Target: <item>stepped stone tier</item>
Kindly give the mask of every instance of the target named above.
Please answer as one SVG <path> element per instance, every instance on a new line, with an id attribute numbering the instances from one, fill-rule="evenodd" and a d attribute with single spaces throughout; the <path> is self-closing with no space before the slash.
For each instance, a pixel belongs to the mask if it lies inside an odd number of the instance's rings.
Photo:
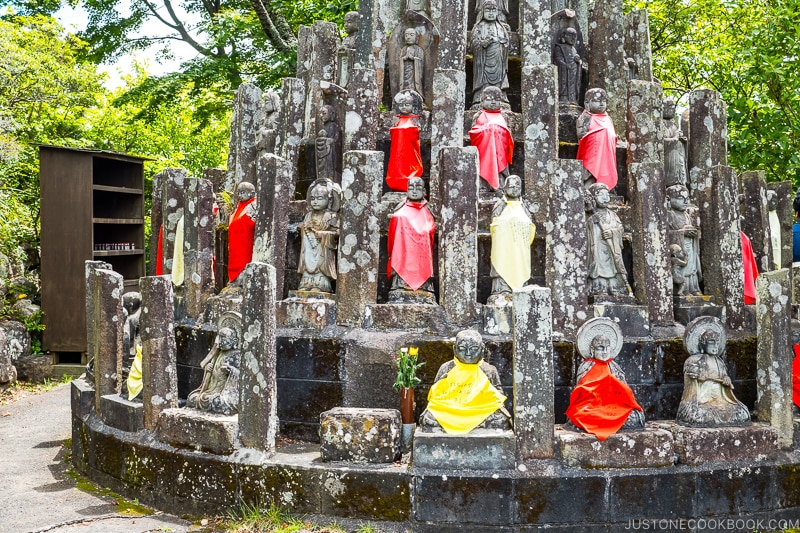
<path id="1" fill-rule="evenodd" d="M 345 40 L 329 21 L 300 28 L 296 78 L 284 79 L 275 92 L 243 83 L 235 96 L 228 168 L 192 178 L 180 169 L 166 169 L 154 178 L 151 251 L 161 234 L 161 264 L 140 280 L 142 367 L 142 399 L 129 401 L 121 378 L 129 374 L 129 343 L 121 283 L 105 263 L 87 263 L 87 336 L 94 372 L 72 383 L 73 463 L 89 478 L 148 504 L 176 513 L 225 513 L 242 505 L 276 504 L 292 512 L 365 520 L 385 531 L 613 531 L 639 520 L 740 520 L 748 530 L 800 527 L 800 423 L 791 404 L 791 350 L 797 281 L 791 268 L 791 183 L 766 184 L 759 170 L 727 167 L 726 105 L 715 91 L 695 90 L 677 105 L 688 108 L 679 124 L 664 89 L 653 76 L 646 10 L 623 13 L 621 0 L 544 0 L 361 0 L 358 14 L 348 14 Z M 514 428 L 456 435 L 418 431 L 419 441 L 397 459 L 412 432 L 399 424 L 396 358 L 399 348 L 419 348 L 415 413 L 418 421 L 439 368 L 453 360 L 453 337 L 468 328 L 481 335 L 484 361 L 493 367 Z M 620 430 L 604 440 L 575 428 L 565 415 L 583 363 L 576 336 L 589 319 L 612 322 L 620 333 L 611 378 L 626 382 L 647 420 L 638 431 Z M 708 380 L 710 375 L 751 414 L 752 421 L 695 428 L 675 421 L 685 384 Z M 496 187 L 480 177 L 482 149 L 470 146 L 469 132 L 486 89 L 498 98 L 495 122 L 510 130 L 514 152 Z M 492 250 L 493 218 L 504 212 L 504 177 L 522 186 L 520 221 L 504 219 L 502 227 L 523 235 L 501 241 L 519 243 L 530 235 L 530 277 L 521 288 L 497 281 L 514 250 Z M 232 284 L 225 278 L 229 245 L 226 227 L 233 210 L 222 201 L 243 181 L 255 186 L 252 260 Z M 618 137 L 605 136 L 604 152 L 616 166 L 617 182 L 601 194 L 578 151 L 578 123 L 588 137 L 596 118 Z M 683 344 L 684 328 L 699 317 L 713 317 L 724 331 L 723 347 L 702 360 L 726 365 L 704 373 Z M 390 154 L 422 162 L 423 197 L 416 179 L 408 191 L 393 191 L 385 184 Z M 745 305 L 740 232 L 750 232 L 759 270 L 756 304 Z M 603 89 L 606 101 L 581 119 L 587 89 Z M 405 150 L 392 152 L 393 127 L 402 121 Z M 197 390 L 209 393 L 208 402 L 185 402 Z M 225 413 L 215 412 L 214 397 L 225 394 Z"/>

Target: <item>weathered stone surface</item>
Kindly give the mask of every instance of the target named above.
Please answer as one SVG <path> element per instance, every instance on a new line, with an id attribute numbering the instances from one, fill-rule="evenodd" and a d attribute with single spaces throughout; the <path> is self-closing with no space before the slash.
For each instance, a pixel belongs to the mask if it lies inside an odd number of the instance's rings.
<path id="1" fill-rule="evenodd" d="M 94 367 L 96 396 L 96 405 L 99 414 L 101 395 L 120 393 L 122 381 L 122 348 L 124 320 L 122 298 L 124 286 L 122 276 L 111 270 L 97 269 L 93 271 L 94 278 L 92 301 L 94 305 L 91 315 L 86 318 L 94 322 L 92 329 L 94 336 L 92 344 L 94 351 L 90 356 L 94 359 Z"/>
<path id="2" fill-rule="evenodd" d="M 100 417 L 104 424 L 126 432 L 137 432 L 143 428 L 143 413 L 144 407 L 142 403 L 129 401 L 118 394 L 108 394 L 100 397 L 98 410 Z"/>
<path id="3" fill-rule="evenodd" d="M 27 357 L 31 355 L 31 338 L 30 333 L 22 322 L 11 320 L 0 321 L 0 330 L 4 335 L 5 339 L 5 343 L 0 345 L 0 350 L 8 356 L 15 364 L 19 359 Z"/>
<path id="4" fill-rule="evenodd" d="M 520 18 L 519 31 L 521 38 L 520 52 L 523 68 L 536 65 L 551 65 L 550 33 L 551 15 L 553 14 L 550 0 L 527 0 L 520 3 Z"/>
<path id="5" fill-rule="evenodd" d="M 35 383 L 43 383 L 53 376 L 53 357 L 50 355 L 37 355 L 20 356 L 14 363 L 17 373 L 17 379 L 28 382 Z"/>
<path id="6" fill-rule="evenodd" d="M 190 448 L 220 455 L 227 455 L 233 452 L 238 446 L 238 423 L 236 415 L 226 416 L 189 408 L 178 408 L 163 410 L 159 416 L 156 432 L 159 440 L 181 448 Z"/>
<path id="7" fill-rule="evenodd" d="M 386 72 L 386 61 L 388 34 L 396 25 L 400 19 L 400 14 L 404 7 L 404 2 L 386 2 L 382 0 L 366 0 L 359 3 L 360 27 L 356 40 L 356 47 L 355 62 L 356 68 L 373 68 L 376 72 L 376 78 L 379 95 L 379 101 L 383 101 L 384 79 Z"/>
<path id="8" fill-rule="evenodd" d="M 278 428 L 277 403 L 275 331 L 276 327 L 275 317 L 276 281 L 277 275 L 273 266 L 257 262 L 252 262 L 246 266 L 242 315 L 244 334 L 240 378 L 239 429 L 241 442 L 244 446 L 257 449 L 267 453 L 274 452 Z"/>
<path id="9" fill-rule="evenodd" d="M 149 430 L 154 430 L 157 424 L 159 413 L 165 409 L 178 407 L 178 399 L 176 359 L 176 349 L 173 314 L 173 294 L 170 276 L 140 277 L 139 286 L 142 297 L 142 308 L 140 320 L 140 332 L 142 343 L 142 363 L 143 385 L 142 397 L 144 405 L 144 427 Z"/>
<path id="10" fill-rule="evenodd" d="M 791 181 L 783 181 L 775 183 L 770 183 L 767 185 L 768 189 L 774 191 L 777 196 L 777 213 L 781 226 L 781 268 L 791 268 L 793 253 L 793 243 L 792 224 L 794 220 L 794 216 L 792 204 L 793 198 L 792 194 L 793 186 Z"/>
<path id="11" fill-rule="evenodd" d="M 363 329 L 390 330 L 419 330 L 434 333 L 443 333 L 447 331 L 446 324 L 447 319 L 444 309 L 438 305 L 412 304 L 368 304 L 365 309 Z"/>
<path id="12" fill-rule="evenodd" d="M 293 78 L 282 78 L 281 99 L 282 105 L 277 122 L 275 146 L 275 155 L 288 161 L 291 172 L 291 183 L 296 184 L 298 179 L 297 170 L 301 144 L 305 130 L 304 125 L 306 93 L 306 85 L 301 79 Z"/>
<path id="13" fill-rule="evenodd" d="M 791 293 L 793 306 L 797 306 L 800 302 L 800 262 L 792 263 L 791 270 L 791 278 L 792 288 Z"/>
<path id="14" fill-rule="evenodd" d="M 438 224 L 439 242 L 439 300 L 449 320 L 454 323 L 465 324 L 474 319 L 477 311 L 477 231 L 478 213 L 477 204 L 479 172 L 478 152 L 475 147 L 458 148 L 454 147 L 443 147 L 439 153 L 441 179 L 439 193 L 442 202 Z"/>
<path id="15" fill-rule="evenodd" d="M 163 202 L 164 182 L 169 169 L 154 175 L 152 179 L 151 207 L 150 214 L 150 235 L 148 240 L 149 244 L 149 250 L 157 250 L 160 232 L 163 222 Z M 157 262 L 154 256 L 147 264 L 147 275 L 151 276 L 156 274 Z"/>
<path id="16" fill-rule="evenodd" d="M 4 331 L 0 329 L 0 351 L 0 390 L 14 383 L 17 378 L 17 371 L 10 354 L 6 348 L 8 344 L 6 338 Z"/>
<path id="17" fill-rule="evenodd" d="M 626 138 L 626 86 L 627 80 L 625 64 L 624 31 L 622 0 L 596 0 L 591 14 L 589 24 L 589 41 L 591 45 L 589 51 L 589 88 L 601 88 L 606 91 L 608 100 L 607 112 L 612 118 L 617 135 L 622 139 Z"/>
<path id="18" fill-rule="evenodd" d="M 557 160 L 550 184 L 550 217 L 552 224 L 545 226 L 546 232 L 547 263 L 545 269 L 547 286 L 550 288 L 553 305 L 553 325 L 555 330 L 568 337 L 574 337 L 578 328 L 588 317 L 586 249 L 586 225 L 584 215 L 583 182 L 585 169 L 580 161 L 570 160 Z"/>
<path id="19" fill-rule="evenodd" d="M 320 450 L 322 460 L 326 462 L 335 461 L 344 461 L 356 463 L 391 463 L 399 457 L 401 427 L 400 412 L 394 409 L 371 409 L 338 407 L 320 414 Z"/>
<path id="20" fill-rule="evenodd" d="M 448 70 L 438 69 L 434 72 L 433 85 L 433 99 L 431 117 L 431 139 L 436 139 L 431 145 L 430 194 L 430 208 L 435 217 L 439 216 L 442 203 L 441 190 L 441 177 L 439 153 L 442 147 L 463 147 L 466 74 L 461 70 Z"/>
<path id="21" fill-rule="evenodd" d="M 649 82 L 653 82 L 652 69 L 652 55 L 650 43 L 649 22 L 648 10 L 644 9 L 635 9 L 624 16 L 624 28 L 625 32 L 624 41 L 626 58 L 633 60 L 633 72 L 630 72 L 632 78 Z M 628 66 L 630 71 L 631 65 Z"/>
<path id="22" fill-rule="evenodd" d="M 311 28 L 310 38 L 303 54 L 298 53 L 298 77 L 304 80 L 306 88 L 305 117 L 305 131 L 314 136 L 323 127 L 318 112 L 322 105 L 332 103 L 325 101 L 321 82 L 335 83 L 335 79 L 338 43 L 338 29 L 335 23 L 317 20 Z"/>
<path id="23" fill-rule="evenodd" d="M 776 271 L 763 273 L 756 280 L 756 298 L 758 345 L 757 351 L 758 369 L 757 373 L 758 395 L 756 402 L 756 411 L 758 420 L 768 423 L 777 430 L 779 448 L 791 448 L 793 442 L 792 395 L 792 364 L 793 354 L 790 346 L 791 334 L 790 318 L 791 300 L 789 273 L 788 268 Z"/>
<path id="24" fill-rule="evenodd" d="M 377 301 L 378 269 L 380 246 L 380 201 L 383 177 L 383 152 L 355 151 L 345 153 L 342 180 L 343 201 L 340 213 L 341 221 L 337 281 L 337 323 L 344 325 L 357 326 L 361 324 L 366 306 Z"/>
<path id="25" fill-rule="evenodd" d="M 559 126 L 557 66 L 549 64 L 549 50 L 547 64 L 532 64 L 523 66 L 521 98 L 525 140 L 524 196 L 529 203 L 536 227 L 541 232 L 549 218 L 550 178 L 553 162 L 558 158 Z"/>
<path id="26" fill-rule="evenodd" d="M 276 296 L 282 300 L 284 293 L 284 260 L 286 253 L 287 232 L 289 212 L 289 203 L 293 197 L 294 191 L 291 174 L 292 170 L 288 161 L 269 153 L 264 153 L 261 157 L 258 164 L 259 176 L 258 191 L 265 191 L 257 197 L 257 213 L 253 254 L 253 261 L 273 265 L 276 269 Z"/>
<path id="27" fill-rule="evenodd" d="M 601 442 L 594 435 L 563 430 L 557 427 L 555 433 L 561 461 L 567 466 L 585 468 L 644 468 L 665 467 L 673 465 L 674 444 L 672 432 L 666 430 L 648 426 L 644 431 L 615 433 Z"/>
<path id="28" fill-rule="evenodd" d="M 294 297 L 276 302 L 276 322 L 278 327 L 289 328 L 299 328 L 304 329 L 309 328 L 319 330 L 336 323 L 336 304 L 332 299 L 314 298 L 306 300 L 301 298 L 298 290 Z"/>
<path id="29" fill-rule="evenodd" d="M 228 172 L 223 190 L 234 191 L 239 182 L 244 181 L 255 184 L 257 177 L 256 168 L 257 151 L 256 146 L 256 135 L 260 126 L 257 119 L 262 105 L 262 90 L 250 83 L 242 83 L 235 92 L 233 103 L 233 113 L 231 124 L 229 151 L 227 164 Z"/>
<path id="30" fill-rule="evenodd" d="M 344 139 L 343 148 L 345 152 L 356 150 L 375 150 L 379 125 L 378 96 L 379 94 L 375 70 L 371 69 L 352 69 L 349 74 L 348 93 L 346 100 L 344 119 Z"/>
<path id="31" fill-rule="evenodd" d="M 482 320 L 485 333 L 491 335 L 506 335 L 512 332 L 513 311 L 511 305 L 496 306 L 498 305 L 482 305 Z"/>
<path id="32" fill-rule="evenodd" d="M 700 465 L 712 462 L 762 461 L 773 457 L 777 450 L 778 435 L 775 429 L 766 424 L 756 424 L 744 427 L 692 428 L 678 425 L 672 422 L 656 422 L 657 427 L 671 431 L 674 438 L 675 452 L 679 457 L 678 462 L 682 464 Z"/>
<path id="33" fill-rule="evenodd" d="M 213 206 L 215 201 L 212 182 L 204 179 L 189 179 L 187 185 L 185 208 L 184 238 L 184 303 L 187 316 L 197 319 L 202 315 L 207 299 L 214 294 L 214 280 L 213 265 L 215 229 L 214 224 Z"/>
<path id="34" fill-rule="evenodd" d="M 513 469 L 515 465 L 516 446 L 513 432 L 487 429 L 476 429 L 465 435 L 456 435 L 439 432 L 432 433 L 417 430 L 414 435 L 412 457 L 412 465 L 417 468 L 493 470 Z"/>
<path id="35" fill-rule="evenodd" d="M 468 20 L 468 2 L 448 2 L 444 1 L 438 14 L 434 8 L 432 4 L 432 13 L 440 33 L 439 48 L 440 52 L 438 59 L 437 68 L 459 71 L 465 71 L 467 51 L 467 39 L 466 39 Z M 434 89 L 434 99 L 436 96 L 436 89 Z"/>
<path id="36" fill-rule="evenodd" d="M 70 382 L 71 395 L 71 410 L 72 416 L 77 417 L 82 419 L 95 412 L 95 393 L 93 385 L 82 377 L 74 379 Z"/>
<path id="37" fill-rule="evenodd" d="M 659 163 L 663 165 L 664 158 L 662 106 L 662 89 L 660 84 L 636 79 L 629 82 L 627 92 L 627 122 L 628 126 L 627 139 L 628 143 L 627 152 L 627 163 Z M 631 191 L 632 187 L 629 185 L 627 190 Z"/>
<path id="38" fill-rule="evenodd" d="M 720 305 L 716 305 L 711 297 L 705 296 L 696 296 L 690 299 L 683 297 L 675 304 L 674 310 L 675 320 L 681 324 L 686 325 L 697 317 L 704 316 L 712 316 L 718 318 L 724 322 L 726 317 L 725 308 Z"/>
<path id="39" fill-rule="evenodd" d="M 91 319 L 95 314 L 96 305 L 95 300 L 96 292 L 95 287 L 97 280 L 94 272 L 99 269 L 112 270 L 112 266 L 108 263 L 101 261 L 85 261 L 85 276 L 84 280 L 85 284 L 85 296 L 86 300 L 85 304 L 87 335 L 86 334 L 87 344 L 87 358 L 90 359 L 96 354 L 97 350 L 96 346 L 95 321 Z"/>
<path id="40" fill-rule="evenodd" d="M 689 171 L 689 188 L 693 200 L 697 203 L 701 202 L 695 195 L 701 193 L 711 186 L 710 175 L 706 172 L 717 165 L 727 166 L 727 116 L 725 103 L 716 91 L 702 89 L 692 91 L 690 95 L 689 138 L 687 158 Z"/>
<path id="41" fill-rule="evenodd" d="M 753 250 L 758 265 L 759 273 L 774 269 L 772 249 L 770 238 L 769 213 L 767 205 L 765 171 L 749 171 L 741 173 L 739 177 L 744 197 L 741 207 L 741 230 L 750 238 Z"/>
<path id="42" fill-rule="evenodd" d="M 178 223 L 183 216 L 185 197 L 185 182 L 188 174 L 182 169 L 164 169 L 161 180 L 163 185 L 162 196 L 162 248 L 163 274 L 168 274 L 172 272 L 172 266 L 175 247 L 176 230 Z"/>

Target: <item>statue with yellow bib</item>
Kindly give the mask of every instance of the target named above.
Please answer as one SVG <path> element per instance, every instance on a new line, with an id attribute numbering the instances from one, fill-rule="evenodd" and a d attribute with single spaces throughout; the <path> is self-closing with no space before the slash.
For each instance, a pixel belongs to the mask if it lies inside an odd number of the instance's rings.
<path id="1" fill-rule="evenodd" d="M 444 430 L 447 434 L 464 434 L 478 428 L 508 430 L 512 428 L 511 417 L 504 405 L 506 397 L 501 391 L 501 384 L 497 368 L 483 360 L 485 349 L 480 333 L 473 330 L 464 330 L 457 334 L 454 345 L 454 359 L 443 364 L 438 371 L 435 382 L 429 391 L 427 408 L 420 417 L 420 424 L 424 431 Z"/>

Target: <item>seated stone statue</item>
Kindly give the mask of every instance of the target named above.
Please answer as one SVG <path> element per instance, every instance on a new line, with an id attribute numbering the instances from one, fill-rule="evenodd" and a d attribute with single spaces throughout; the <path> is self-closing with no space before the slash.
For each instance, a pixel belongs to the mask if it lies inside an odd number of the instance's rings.
<path id="1" fill-rule="evenodd" d="M 329 180 L 318 179 L 308 189 L 308 211 L 302 223 L 298 226 L 301 236 L 301 249 L 298 267 L 301 278 L 298 289 L 304 291 L 312 291 L 333 292 L 332 283 L 337 277 L 336 264 L 336 255 L 338 247 L 339 227 L 339 217 L 338 212 L 341 201 L 341 193 L 338 185 Z"/>
<path id="2" fill-rule="evenodd" d="M 736 399 L 724 359 L 725 347 L 725 327 L 719 319 L 712 317 L 700 317 L 688 324 L 684 337 L 684 344 L 689 356 L 684 365 L 684 389 L 676 417 L 676 422 L 682 425 L 696 427 L 742 426 L 750 424 L 750 413 L 746 406 Z"/>
<path id="3" fill-rule="evenodd" d="M 622 346 L 622 334 L 618 325 L 608 318 L 595 318 L 586 322 L 578 332 L 576 345 L 584 360 L 577 372 L 577 383 L 570 397 L 570 405 L 565 413 L 574 427 L 593 434 L 601 441 L 621 430 L 635 430 L 644 428 L 644 413 L 626 382 L 624 372 L 614 360 Z"/>
<path id="4" fill-rule="evenodd" d="M 483 91 L 481 99 L 482 110 L 476 115 L 469 133 L 471 145 L 478 149 L 479 157 L 479 175 L 494 191 L 502 186 L 501 180 L 509 175 L 509 167 L 512 161 L 514 148 L 514 143 L 512 135 L 507 123 L 501 112 L 502 93 L 498 87 L 490 86 Z"/>
<path id="5" fill-rule="evenodd" d="M 583 165 L 589 172 L 596 182 L 605 184 L 609 191 L 614 189 L 618 180 L 616 162 L 616 151 L 617 137 L 611 117 L 607 113 L 607 95 L 604 89 L 592 88 L 585 93 L 585 110 L 578 118 L 576 122 L 578 141 L 578 151 L 576 159 L 581 160 Z"/>
<path id="6" fill-rule="evenodd" d="M 394 99 L 396 116 L 394 125 L 390 129 L 390 136 L 391 140 L 389 161 L 387 167 L 386 183 L 390 189 L 397 191 L 407 191 L 409 179 L 423 176 L 423 164 L 421 155 L 419 115 L 414 112 L 415 93 L 411 91 L 404 91 L 397 94 Z M 421 98 L 417 94 L 416 98 L 421 102 Z"/>
<path id="7" fill-rule="evenodd" d="M 627 281 L 627 273 L 622 256 L 623 236 L 624 228 L 618 216 L 607 207 L 610 200 L 608 188 L 602 183 L 595 183 L 589 187 L 587 202 L 588 207 L 587 226 L 587 252 L 588 290 L 590 296 L 601 295 L 631 295 L 632 291 Z"/>
<path id="8" fill-rule="evenodd" d="M 443 364 L 437 373 L 435 381 L 428 394 L 428 406 L 419 419 L 423 428 L 429 430 L 443 429 L 447 434 L 465 434 L 477 428 L 508 430 L 512 428 L 510 413 L 504 408 L 505 396 L 501 391 L 501 385 L 497 369 L 483 360 L 485 349 L 480 333 L 473 330 L 464 330 L 457 334 L 454 345 L 454 359 Z"/>
<path id="9" fill-rule="evenodd" d="M 228 227 L 228 278 L 231 283 L 235 282 L 248 263 L 252 260 L 253 249 L 255 236 L 255 220 L 257 215 L 256 204 L 256 192 L 253 184 L 246 182 L 240 182 L 237 188 L 237 196 L 238 204 L 235 212 L 231 215 Z"/>
<path id="10" fill-rule="evenodd" d="M 488 303 L 501 304 L 500 300 L 510 303 L 511 292 L 522 287 L 531 278 L 531 257 L 530 248 L 534 238 L 535 228 L 528 210 L 521 200 L 522 190 L 522 179 L 516 175 L 510 175 L 506 180 L 503 199 L 498 200 L 493 211 L 493 216 L 490 228 L 492 240 L 490 276 L 492 280 L 492 291 Z"/>
<path id="11" fill-rule="evenodd" d="M 204 373 L 201 385 L 189 394 L 186 406 L 225 415 L 232 415 L 238 413 L 239 393 L 239 371 L 241 354 L 238 347 L 238 336 L 235 329 L 223 326 L 218 332 L 214 345 L 207 356 L 201 363 Z"/>

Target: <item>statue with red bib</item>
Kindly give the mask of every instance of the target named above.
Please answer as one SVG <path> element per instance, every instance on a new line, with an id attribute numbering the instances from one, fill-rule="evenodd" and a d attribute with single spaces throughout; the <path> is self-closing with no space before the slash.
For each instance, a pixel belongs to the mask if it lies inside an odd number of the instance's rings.
<path id="1" fill-rule="evenodd" d="M 237 188 L 237 196 L 238 204 L 236 210 L 231 216 L 228 227 L 228 278 L 231 283 L 235 282 L 248 263 L 252 261 L 255 232 L 255 221 L 257 213 L 256 202 L 256 191 L 253 184 L 242 181 Z"/>
<path id="2" fill-rule="evenodd" d="M 611 118 L 607 113 L 607 95 L 605 90 L 598 88 L 591 88 L 585 94 L 585 109 L 576 122 L 578 140 L 578 151 L 576 159 L 581 160 L 583 165 L 589 172 L 596 182 L 605 184 L 609 191 L 613 190 L 618 180 L 616 160 L 616 146 L 618 138 Z"/>
<path id="3" fill-rule="evenodd" d="M 481 111 L 476 115 L 469 133 L 471 144 L 478 149 L 479 157 L 480 176 L 494 191 L 504 186 L 502 182 L 509 174 L 509 168 L 512 161 L 514 146 L 512 135 L 507 123 L 501 112 L 502 98 L 502 92 L 499 87 L 489 86 L 484 89 L 481 99 Z"/>
<path id="4" fill-rule="evenodd" d="M 394 126 L 390 128 L 390 155 L 387 170 L 386 181 L 389 188 L 395 191 L 406 191 L 410 178 L 421 177 L 423 172 L 420 142 L 420 116 L 422 104 L 422 97 L 414 91 L 406 90 L 398 93 L 394 98 L 396 114 Z"/>

